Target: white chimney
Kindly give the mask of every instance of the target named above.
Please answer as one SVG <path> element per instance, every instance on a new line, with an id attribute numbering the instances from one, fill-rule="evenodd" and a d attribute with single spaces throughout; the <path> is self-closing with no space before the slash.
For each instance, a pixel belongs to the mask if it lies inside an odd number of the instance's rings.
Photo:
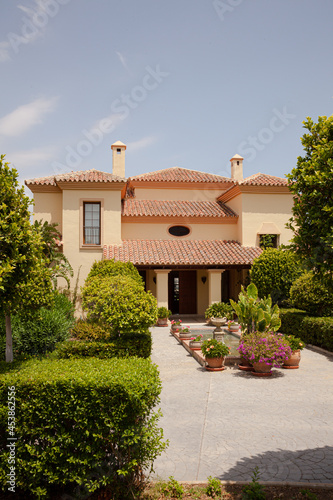
<path id="1" fill-rule="evenodd" d="M 244 158 L 237 154 L 230 160 L 231 162 L 231 178 L 235 180 L 239 181 L 243 180 L 243 160 Z"/>
<path id="2" fill-rule="evenodd" d="M 111 145 L 112 153 L 112 173 L 120 177 L 125 178 L 125 155 L 126 145 L 120 141 L 118 141 Z"/>

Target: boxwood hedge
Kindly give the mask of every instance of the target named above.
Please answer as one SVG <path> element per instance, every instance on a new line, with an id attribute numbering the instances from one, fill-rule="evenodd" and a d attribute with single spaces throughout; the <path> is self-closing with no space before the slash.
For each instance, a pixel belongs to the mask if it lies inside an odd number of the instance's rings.
<path id="1" fill-rule="evenodd" d="M 333 352 L 333 317 L 321 317 L 323 318 L 307 316 L 307 312 L 297 309 L 280 309 L 281 326 L 280 331 L 285 334 L 292 334 L 300 338 L 305 342 L 328 350 Z"/>
<path id="2" fill-rule="evenodd" d="M 0 370 L 3 374 L 0 380 L 0 484 L 3 491 L 8 489 L 7 481 L 9 450 L 6 446 L 8 442 L 8 409 L 7 402 L 9 388 L 15 391 L 15 413 L 16 423 L 15 434 L 16 470 L 16 491 L 25 499 L 27 491 L 38 499 L 47 498 L 51 492 L 68 493 L 75 498 L 96 490 L 103 485 L 112 485 L 113 492 L 118 492 L 117 498 L 127 498 L 127 492 L 142 482 L 143 472 L 151 469 L 154 460 L 165 447 L 162 430 L 156 426 L 160 415 L 152 410 L 158 402 L 161 386 L 156 366 L 148 360 L 133 358 L 129 360 L 116 359 L 106 360 L 90 359 L 30 360 L 20 366 L 18 362 L 9 365 L 2 362 Z"/>

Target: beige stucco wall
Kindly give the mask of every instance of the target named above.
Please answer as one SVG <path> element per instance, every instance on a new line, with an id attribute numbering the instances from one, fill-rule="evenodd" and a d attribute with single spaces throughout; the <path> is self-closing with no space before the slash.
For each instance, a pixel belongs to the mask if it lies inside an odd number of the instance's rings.
<path id="1" fill-rule="evenodd" d="M 46 221 L 50 223 L 57 223 L 58 225 L 57 229 L 62 233 L 62 193 L 61 192 L 57 193 L 35 193 L 34 198 L 34 220 L 41 220 Z"/>
<path id="2" fill-rule="evenodd" d="M 79 267 L 81 266 L 80 273 L 80 285 L 82 285 L 94 261 L 102 259 L 102 250 L 103 244 L 121 243 L 121 195 L 120 191 L 85 190 L 63 190 L 63 249 L 65 254 L 72 266 L 76 275 Z M 98 201 L 100 199 L 102 203 L 102 226 L 103 224 L 101 247 L 91 248 L 82 248 L 82 227 L 83 223 L 82 216 L 80 218 L 80 204 L 82 207 L 82 201 Z M 75 283 L 75 276 L 72 285 Z"/>
<path id="3" fill-rule="evenodd" d="M 159 239 L 163 240 L 172 239 L 179 239 L 169 234 L 168 229 L 170 226 L 179 224 L 188 225 L 191 231 L 189 235 L 179 238 L 181 239 L 194 240 L 212 240 L 221 239 L 232 240 L 237 239 L 237 224 L 226 224 L 220 223 L 210 224 L 206 223 L 198 224 L 191 223 L 187 224 L 185 220 L 181 222 L 167 223 L 122 223 L 122 239 Z"/>
<path id="4" fill-rule="evenodd" d="M 154 188 L 152 189 L 135 187 L 135 195 L 136 199 L 141 200 L 176 200 L 209 201 L 214 201 L 222 194 L 223 190 L 219 189 L 190 189 L 164 188 Z"/>
<path id="5" fill-rule="evenodd" d="M 274 223 L 280 231 L 280 244 L 287 244 L 293 235 L 292 231 L 286 228 L 285 225 L 291 216 L 292 211 L 293 199 L 290 193 L 283 194 L 273 193 L 275 194 L 242 193 L 242 238 L 241 243 L 245 246 L 258 246 L 258 236 L 257 234 L 263 222 Z"/>
<path id="6" fill-rule="evenodd" d="M 238 195 L 227 202 L 226 205 L 232 209 L 238 216 L 238 221 L 236 229 L 236 235 L 235 240 L 240 242 L 241 244 L 243 239 L 242 232 L 243 216 L 242 211 L 243 207 L 242 202 L 242 195 Z"/>

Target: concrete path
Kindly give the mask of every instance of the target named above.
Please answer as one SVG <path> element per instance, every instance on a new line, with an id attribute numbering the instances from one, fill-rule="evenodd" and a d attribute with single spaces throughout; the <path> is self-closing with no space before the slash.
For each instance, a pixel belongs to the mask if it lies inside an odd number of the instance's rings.
<path id="1" fill-rule="evenodd" d="M 259 467 L 261 481 L 319 483 L 333 483 L 333 358 L 306 348 L 303 352 L 299 370 L 274 369 L 272 378 L 257 378 L 250 374 L 231 367 L 221 372 L 208 372 L 197 363 L 165 328 L 152 327 L 153 345 L 152 360 L 158 365 L 163 386 L 160 405 L 163 415 L 159 425 L 164 429 L 164 435 L 170 442 L 168 449 L 154 462 L 155 478 L 167 479 L 171 475 L 180 481 L 205 481 L 210 474 L 222 480 L 249 481 L 255 467 Z"/>

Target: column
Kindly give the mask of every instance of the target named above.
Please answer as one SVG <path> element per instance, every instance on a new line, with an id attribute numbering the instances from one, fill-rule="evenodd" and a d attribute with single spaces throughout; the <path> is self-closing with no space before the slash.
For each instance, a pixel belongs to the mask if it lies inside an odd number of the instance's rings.
<path id="1" fill-rule="evenodd" d="M 221 301 L 221 286 L 222 274 L 225 270 L 217 269 L 209 269 L 207 270 L 208 274 L 208 283 L 209 305 Z"/>
<path id="2" fill-rule="evenodd" d="M 154 271 L 156 275 L 156 290 L 157 306 L 160 307 L 164 307 L 168 308 L 168 275 L 170 271 L 170 269 L 156 269 Z"/>

